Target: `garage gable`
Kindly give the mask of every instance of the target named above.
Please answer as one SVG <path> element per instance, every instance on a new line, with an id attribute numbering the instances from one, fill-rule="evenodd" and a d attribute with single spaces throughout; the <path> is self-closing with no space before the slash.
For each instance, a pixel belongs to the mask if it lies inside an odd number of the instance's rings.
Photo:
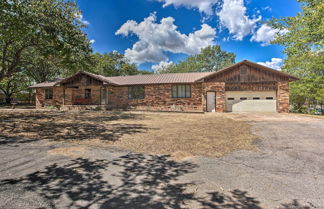
<path id="1" fill-rule="evenodd" d="M 291 81 L 298 80 L 298 78 L 276 70 L 245 60 L 243 61 L 223 69 L 214 73 L 203 78 L 204 82 L 215 82 L 236 83 L 249 83 L 270 82 L 287 81 Z"/>

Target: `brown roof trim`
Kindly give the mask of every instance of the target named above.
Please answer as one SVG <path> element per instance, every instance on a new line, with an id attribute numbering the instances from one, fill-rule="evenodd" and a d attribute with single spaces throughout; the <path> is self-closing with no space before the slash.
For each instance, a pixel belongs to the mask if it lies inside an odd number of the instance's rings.
<path id="1" fill-rule="evenodd" d="M 29 88 L 50 88 L 54 86 L 58 83 L 63 80 L 62 78 L 58 78 L 50 81 L 47 81 L 40 83 L 35 84 L 28 87 Z"/>
<path id="2" fill-rule="evenodd" d="M 80 71 L 75 74 L 66 78 L 55 84 L 56 85 L 58 85 L 64 83 L 68 81 L 74 77 L 80 74 L 83 74 L 93 78 L 97 80 L 101 81 L 105 84 L 107 84 L 118 85 L 112 82 L 106 77 L 99 75 L 87 72 L 81 71 Z"/>
<path id="3" fill-rule="evenodd" d="M 200 81 L 199 80 L 209 78 L 214 76 L 225 72 L 229 70 L 239 66 L 245 64 L 258 68 L 274 73 L 278 74 L 282 76 L 287 77 L 288 77 L 290 82 L 291 81 L 299 80 L 299 78 L 292 76 L 286 73 L 284 73 L 280 71 L 267 67 L 263 65 L 258 64 L 247 60 L 243 60 L 243 61 L 237 63 L 224 68 L 210 75 L 208 75 L 198 80 L 196 81 Z"/>

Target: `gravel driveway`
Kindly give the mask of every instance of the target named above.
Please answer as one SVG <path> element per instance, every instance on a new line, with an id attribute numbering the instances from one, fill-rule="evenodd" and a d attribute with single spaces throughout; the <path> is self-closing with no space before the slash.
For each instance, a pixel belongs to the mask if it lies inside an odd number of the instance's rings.
<path id="1" fill-rule="evenodd" d="M 215 188 L 219 191 L 231 194 L 234 190 L 246 191 L 260 203 L 259 205 L 265 208 L 324 208 L 324 120 L 291 114 L 250 114 L 229 114 L 228 117 L 237 120 L 247 121 L 253 125 L 253 132 L 259 139 L 256 143 L 258 148 L 258 152 L 240 151 L 236 152 L 222 158 L 215 159 L 198 157 L 192 160 L 193 163 L 198 164 L 200 168 L 196 173 L 186 176 L 186 178 L 202 182 L 198 187 L 201 193 L 205 193 Z"/>
<path id="2" fill-rule="evenodd" d="M 178 208 L 231 208 L 235 209 L 262 208 L 324 208 L 324 120 L 291 114 L 227 114 L 226 116 L 235 120 L 247 121 L 253 125 L 253 133 L 259 137 L 256 143 L 258 151 L 238 151 L 221 158 L 196 157 L 181 161 L 174 161 L 166 156 L 152 156 L 97 147 L 93 148 L 77 145 L 53 143 L 46 141 L 40 142 L 22 138 L 10 138 L 0 137 L 0 208 L 10 209 L 31 208 Z M 71 148 L 71 152 L 66 151 L 60 152 L 60 148 Z M 80 152 L 73 153 L 73 149 Z"/>

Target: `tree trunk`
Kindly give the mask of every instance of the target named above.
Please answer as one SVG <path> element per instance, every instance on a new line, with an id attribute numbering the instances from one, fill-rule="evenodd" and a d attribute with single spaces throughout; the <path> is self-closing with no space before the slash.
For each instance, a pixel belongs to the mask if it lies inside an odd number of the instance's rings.
<path id="1" fill-rule="evenodd" d="M 11 104 L 12 99 L 11 96 L 6 96 L 5 101 L 6 104 Z"/>

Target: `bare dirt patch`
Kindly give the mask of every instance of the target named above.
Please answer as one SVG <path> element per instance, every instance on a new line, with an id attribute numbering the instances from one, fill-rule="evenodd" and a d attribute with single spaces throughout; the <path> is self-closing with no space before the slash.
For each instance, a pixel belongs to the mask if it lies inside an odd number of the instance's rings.
<path id="1" fill-rule="evenodd" d="M 48 151 L 48 154 L 55 155 L 61 155 L 73 158 L 76 158 L 83 157 L 86 150 L 86 147 L 76 146 L 78 147 L 75 146 L 71 147 L 64 147 L 52 149 Z"/>
<path id="2" fill-rule="evenodd" d="M 160 113 L 102 112 L 78 112 L 34 111 L 26 112 L 13 111 L 9 112 L 0 112 L 0 135 L 15 137 L 26 137 L 38 140 L 63 141 L 92 146 L 104 146 L 111 147 L 150 154 L 161 154 L 170 155 L 178 160 L 192 156 L 208 156 L 219 157 L 229 153 L 235 150 L 245 149 L 250 150 L 255 148 L 252 142 L 257 138 L 251 134 L 250 125 L 243 121 L 232 120 L 223 114 L 194 114 Z M 56 150 L 56 152 L 68 153 L 72 155 L 68 150 Z"/>

